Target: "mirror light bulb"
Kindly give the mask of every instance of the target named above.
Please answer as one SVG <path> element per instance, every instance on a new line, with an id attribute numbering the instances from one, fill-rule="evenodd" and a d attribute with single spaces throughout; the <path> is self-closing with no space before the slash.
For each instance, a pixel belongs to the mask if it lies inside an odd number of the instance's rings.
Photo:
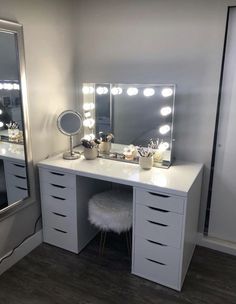
<path id="1" fill-rule="evenodd" d="M 89 119 L 85 119 L 83 122 L 84 127 L 87 127 L 91 129 L 94 125 L 95 124 L 95 120 L 92 118 L 87 118 Z"/>
<path id="2" fill-rule="evenodd" d="M 91 141 L 89 140 L 94 140 L 95 139 L 95 135 L 93 134 L 88 134 L 84 136 L 83 139 L 87 140 Z"/>
<path id="3" fill-rule="evenodd" d="M 0 123 L 0 128 L 4 126 L 4 124 L 1 120 Z"/>
<path id="4" fill-rule="evenodd" d="M 95 107 L 94 103 L 85 103 L 83 106 L 83 110 L 85 111 L 89 111 L 94 109 Z"/>
<path id="5" fill-rule="evenodd" d="M 168 125 L 164 125 L 160 127 L 159 130 L 160 134 L 165 135 L 163 134 L 167 134 L 170 130 L 170 126 Z"/>
<path id="6" fill-rule="evenodd" d="M 169 88 L 166 88 L 162 89 L 161 93 L 163 97 L 169 97 L 173 95 L 173 89 Z"/>
<path id="7" fill-rule="evenodd" d="M 91 117 L 91 112 L 85 112 L 84 114 L 85 118 L 87 118 Z"/>
<path id="8" fill-rule="evenodd" d="M 122 88 L 118 87 L 113 87 L 111 90 L 112 95 L 118 95 L 122 94 L 122 90 L 123 92 Z"/>
<path id="9" fill-rule="evenodd" d="M 88 94 L 92 94 L 94 92 L 94 88 L 91 86 L 83 86 L 82 90 L 83 94 L 87 95 Z"/>
<path id="10" fill-rule="evenodd" d="M 162 151 L 164 151 L 168 150 L 170 146 L 168 142 L 164 142 L 160 143 L 160 144 L 158 148 L 159 149 Z"/>
<path id="11" fill-rule="evenodd" d="M 96 91 L 98 95 L 103 95 L 108 93 L 108 88 L 106 87 L 97 87 Z"/>
<path id="12" fill-rule="evenodd" d="M 0 109 L 0 116 L 3 112 L 2 109 Z"/>
<path id="13" fill-rule="evenodd" d="M 134 96 L 138 94 L 138 89 L 134 87 L 131 87 L 127 89 L 127 94 L 130 96 Z"/>
<path id="14" fill-rule="evenodd" d="M 144 89 L 143 93 L 145 97 L 150 97 L 154 95 L 155 94 L 155 90 L 152 88 L 147 88 L 145 89 Z"/>
<path id="15" fill-rule="evenodd" d="M 4 88 L 3 83 L 0 83 L 0 90 L 2 90 Z"/>
<path id="16" fill-rule="evenodd" d="M 160 112 L 162 116 L 169 116 L 167 115 L 171 114 L 172 110 L 171 107 L 164 107 L 162 108 L 161 108 Z"/>

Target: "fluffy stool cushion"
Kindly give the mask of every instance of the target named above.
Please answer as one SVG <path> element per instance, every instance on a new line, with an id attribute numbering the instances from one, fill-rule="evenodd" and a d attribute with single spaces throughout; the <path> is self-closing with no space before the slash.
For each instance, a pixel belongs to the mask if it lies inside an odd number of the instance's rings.
<path id="1" fill-rule="evenodd" d="M 110 190 L 101 193 L 95 194 L 89 201 L 89 206 L 88 204 L 89 212 L 89 221 L 94 225 L 102 230 L 107 231 L 113 231 L 117 233 L 120 233 L 124 231 L 128 231 L 132 226 L 132 193 L 128 191 L 120 190 Z"/>

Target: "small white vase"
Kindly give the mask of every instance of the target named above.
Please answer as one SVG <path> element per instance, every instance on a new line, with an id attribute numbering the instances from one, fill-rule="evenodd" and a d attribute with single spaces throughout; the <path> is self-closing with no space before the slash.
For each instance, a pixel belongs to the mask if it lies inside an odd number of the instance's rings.
<path id="1" fill-rule="evenodd" d="M 92 160 L 96 159 L 98 155 L 98 151 L 97 147 L 89 148 L 85 148 L 84 146 L 84 156 L 86 160 Z"/>
<path id="2" fill-rule="evenodd" d="M 140 156 L 139 159 L 139 164 L 142 169 L 149 170 L 152 168 L 153 164 L 153 156 L 147 157 Z"/>
<path id="3" fill-rule="evenodd" d="M 111 149 L 111 142 L 101 142 L 99 145 L 99 150 L 102 154 L 103 153 L 109 154 Z"/>

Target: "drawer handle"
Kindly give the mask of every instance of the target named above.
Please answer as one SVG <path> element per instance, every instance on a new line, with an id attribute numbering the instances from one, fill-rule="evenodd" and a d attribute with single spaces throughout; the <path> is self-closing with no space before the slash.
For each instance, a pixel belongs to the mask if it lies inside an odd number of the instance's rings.
<path id="1" fill-rule="evenodd" d="M 153 210 L 165 213 L 168 213 L 169 211 L 157 208 L 149 206 L 147 206 L 148 208 Z"/>
<path id="2" fill-rule="evenodd" d="M 148 193 L 151 194 L 151 195 L 165 198 L 169 198 L 170 196 L 162 194 L 155 193 L 151 192 Z"/>
<path id="3" fill-rule="evenodd" d="M 56 228 L 53 228 L 54 230 L 62 233 L 67 234 L 67 232 Z"/>
<path id="4" fill-rule="evenodd" d="M 60 200 L 64 200 L 63 201 L 67 199 L 59 197 L 52 195 L 51 196 L 52 198 Z"/>
<path id="5" fill-rule="evenodd" d="M 147 260 L 154 263 L 164 266 L 167 264 L 163 263 L 147 258 L 145 259 Z"/>
<path id="6" fill-rule="evenodd" d="M 25 188 L 19 186 L 17 186 L 15 187 L 21 190 L 27 191 L 29 189 Z"/>
<path id="7" fill-rule="evenodd" d="M 14 166 L 22 168 L 25 168 L 25 165 L 15 164 L 13 164 Z"/>
<path id="8" fill-rule="evenodd" d="M 55 172 L 50 171 L 51 174 L 59 176 L 64 176 L 66 174 Z"/>
<path id="9" fill-rule="evenodd" d="M 149 223 L 153 224 L 164 227 L 168 227 L 168 225 L 160 223 L 159 223 L 152 221 L 148 220 Z"/>
<path id="10" fill-rule="evenodd" d="M 51 212 L 54 214 L 61 217 L 65 217 L 64 218 L 68 216 L 55 212 Z"/>
<path id="11" fill-rule="evenodd" d="M 167 247 L 167 245 L 157 242 L 150 240 L 147 239 L 148 242 L 158 245 L 163 247 Z"/>
<path id="12" fill-rule="evenodd" d="M 26 177 L 21 176 L 17 175 L 13 175 L 17 178 L 22 179 L 26 179 Z"/>
<path id="13" fill-rule="evenodd" d="M 52 186 L 55 187 L 63 189 L 67 188 L 64 186 L 53 184 L 51 183 Z"/>

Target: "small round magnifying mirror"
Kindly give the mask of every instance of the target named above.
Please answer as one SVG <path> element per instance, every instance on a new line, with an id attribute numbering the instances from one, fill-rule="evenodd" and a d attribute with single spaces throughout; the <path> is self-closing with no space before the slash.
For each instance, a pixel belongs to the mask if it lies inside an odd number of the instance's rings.
<path id="1" fill-rule="evenodd" d="M 81 156 L 79 154 L 75 154 L 73 151 L 73 136 L 79 133 L 81 129 L 82 125 L 82 119 L 81 115 L 77 112 L 72 110 L 67 110 L 63 112 L 58 116 L 57 123 L 58 129 L 65 135 L 69 136 L 70 138 L 70 149 L 69 151 L 64 153 L 63 156 L 64 159 L 71 160 L 77 159 Z"/>

